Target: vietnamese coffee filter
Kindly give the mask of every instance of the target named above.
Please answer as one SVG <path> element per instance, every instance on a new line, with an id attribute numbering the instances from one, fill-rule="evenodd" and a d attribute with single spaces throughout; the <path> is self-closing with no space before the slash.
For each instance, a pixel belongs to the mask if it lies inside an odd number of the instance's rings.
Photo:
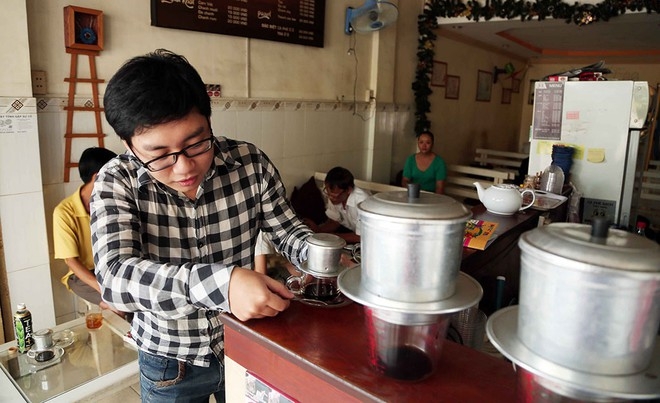
<path id="1" fill-rule="evenodd" d="M 593 241 L 590 225 L 555 223 L 525 233 L 520 237 L 521 261 L 520 298 L 517 336 L 524 345 L 539 356 L 565 367 L 587 373 L 607 375 L 622 375 L 638 373 L 648 367 L 652 359 L 660 317 L 660 245 L 645 238 L 620 230 L 609 230 L 607 236 Z"/>
<path id="2" fill-rule="evenodd" d="M 316 233 L 307 238 L 308 250 L 308 258 L 301 266 L 301 270 L 317 277 L 337 277 L 343 268 L 340 263 L 341 258 L 341 254 L 346 243 L 343 239 L 336 235 L 327 233 Z"/>

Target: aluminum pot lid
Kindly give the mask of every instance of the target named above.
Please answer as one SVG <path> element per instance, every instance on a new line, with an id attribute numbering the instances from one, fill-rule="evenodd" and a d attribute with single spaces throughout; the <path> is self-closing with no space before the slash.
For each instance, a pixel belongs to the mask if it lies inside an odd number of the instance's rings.
<path id="1" fill-rule="evenodd" d="M 405 191 L 392 191 L 390 192 L 383 192 L 375 194 L 359 204 L 358 208 L 363 212 L 399 218 L 416 219 L 444 220 L 455 221 L 465 221 L 471 217 L 471 213 L 467 207 L 448 196 L 431 193 L 421 192 L 418 197 L 408 197 L 409 193 Z"/>
<path id="2" fill-rule="evenodd" d="M 660 247 L 657 243 L 638 235 L 621 230 L 611 229 L 607 230 L 600 236 L 592 237 L 592 226 L 584 224 L 566 223 L 555 223 L 523 233 L 518 244 L 524 252 L 533 253 L 544 253 L 591 265 L 607 268 L 635 272 L 660 272 Z"/>

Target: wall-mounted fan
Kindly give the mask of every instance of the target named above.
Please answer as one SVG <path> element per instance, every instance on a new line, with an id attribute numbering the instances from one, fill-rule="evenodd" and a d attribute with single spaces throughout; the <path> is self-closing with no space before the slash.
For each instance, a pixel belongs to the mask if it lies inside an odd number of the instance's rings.
<path id="1" fill-rule="evenodd" d="M 346 11 L 345 29 L 345 33 L 349 35 L 354 31 L 364 33 L 379 30 L 395 22 L 398 16 L 398 7 L 389 1 L 375 0 L 367 0 L 361 7 L 357 8 L 348 7 Z"/>

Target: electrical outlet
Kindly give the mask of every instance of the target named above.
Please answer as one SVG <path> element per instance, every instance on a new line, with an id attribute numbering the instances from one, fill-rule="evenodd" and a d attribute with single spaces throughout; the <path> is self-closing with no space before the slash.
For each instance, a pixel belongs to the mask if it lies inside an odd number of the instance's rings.
<path id="1" fill-rule="evenodd" d="M 33 95 L 43 95 L 47 94 L 46 72 L 44 71 L 32 70 L 32 87 Z"/>
<path id="2" fill-rule="evenodd" d="M 221 97 L 221 85 L 219 84 L 206 84 L 206 86 L 209 97 Z"/>

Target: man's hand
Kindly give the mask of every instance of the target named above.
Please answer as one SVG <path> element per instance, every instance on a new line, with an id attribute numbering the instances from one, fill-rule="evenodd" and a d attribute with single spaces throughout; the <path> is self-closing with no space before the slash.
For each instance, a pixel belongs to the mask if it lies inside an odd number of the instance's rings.
<path id="1" fill-rule="evenodd" d="M 259 318 L 276 316 L 280 312 L 288 308 L 290 301 L 288 300 L 295 296 L 283 284 L 267 276 L 248 269 L 236 267 L 232 272 L 229 287 L 229 303 L 232 314 L 241 321 L 245 321 L 254 318 Z"/>

